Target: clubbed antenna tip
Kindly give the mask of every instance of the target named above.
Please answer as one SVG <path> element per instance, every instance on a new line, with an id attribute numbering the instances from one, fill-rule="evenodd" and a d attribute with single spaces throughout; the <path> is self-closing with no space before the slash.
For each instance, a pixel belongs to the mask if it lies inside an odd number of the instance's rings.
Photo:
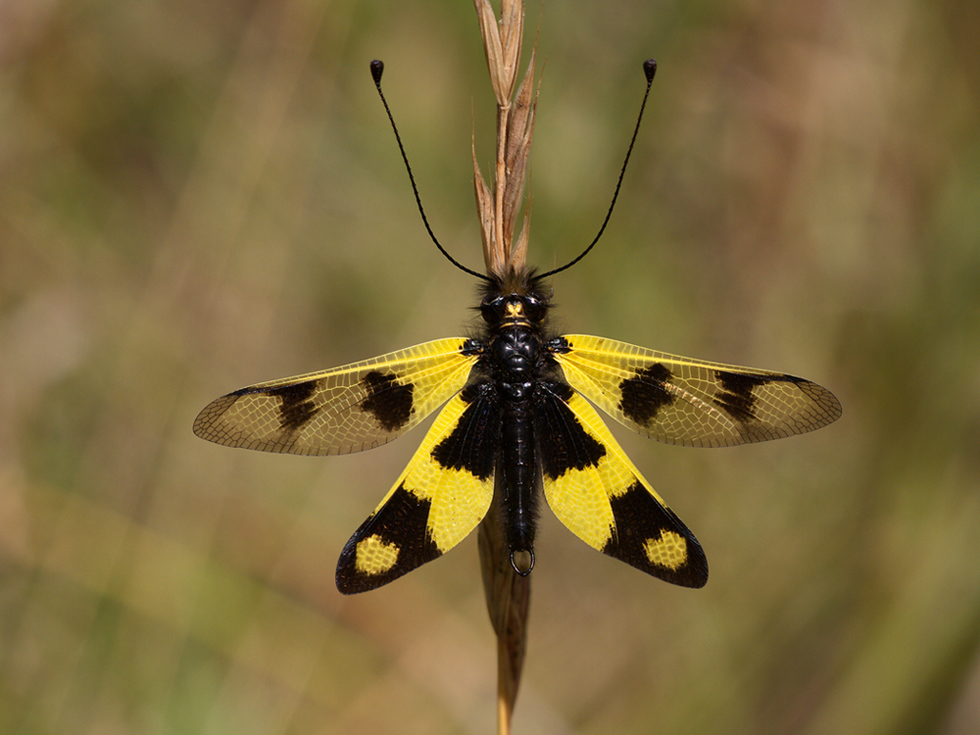
<path id="1" fill-rule="evenodd" d="M 657 69 L 657 62 L 653 59 L 648 59 L 643 64 L 644 72 L 648 83 L 652 83 L 654 77 Z M 381 62 L 373 62 L 379 64 Z"/>
<path id="2" fill-rule="evenodd" d="M 383 61 L 375 59 L 370 62 L 370 66 L 372 77 L 375 83 L 376 84 L 380 84 L 384 69 L 384 65 Z"/>

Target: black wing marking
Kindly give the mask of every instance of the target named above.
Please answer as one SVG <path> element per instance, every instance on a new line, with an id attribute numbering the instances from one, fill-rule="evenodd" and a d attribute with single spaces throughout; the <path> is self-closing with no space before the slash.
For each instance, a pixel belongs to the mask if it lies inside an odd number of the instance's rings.
<path id="1" fill-rule="evenodd" d="M 448 551 L 469 534 L 485 516 L 492 500 L 494 466 L 499 438 L 500 419 L 496 399 L 491 386 L 485 383 L 470 385 L 453 398 L 440 413 L 407 467 L 378 507 L 349 540 L 339 559 L 336 575 L 337 589 L 346 594 L 362 592 L 382 586 Z"/>
<path id="2" fill-rule="evenodd" d="M 694 535 L 666 505 L 627 457 L 591 405 L 568 386 L 558 383 L 546 383 L 537 407 L 536 430 L 545 494 L 549 506 L 566 527 L 592 547 L 668 582 L 689 587 L 701 587 L 707 582 L 707 563 L 703 550 Z"/>
<path id="3" fill-rule="evenodd" d="M 810 381 L 781 373 L 709 362 L 665 354 L 610 339 L 580 335 L 566 335 L 553 354 L 569 384 L 618 421 L 643 435 L 674 444 L 710 447 L 764 441 L 812 431 L 835 421 L 841 414 L 840 403 L 828 390 Z"/>
<path id="4" fill-rule="evenodd" d="M 429 342 L 368 360 L 320 372 L 266 382 L 244 388 L 217 399 L 204 408 L 194 422 L 194 433 L 203 438 L 223 445 L 265 451 L 309 455 L 341 454 L 369 449 L 390 441 L 416 425 L 464 386 L 478 356 L 465 348 L 467 341 L 463 337 Z"/>

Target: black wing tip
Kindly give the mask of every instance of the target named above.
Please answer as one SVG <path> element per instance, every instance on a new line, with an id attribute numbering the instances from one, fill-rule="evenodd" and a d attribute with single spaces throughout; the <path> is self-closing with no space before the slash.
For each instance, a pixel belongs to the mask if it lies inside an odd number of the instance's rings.
<path id="1" fill-rule="evenodd" d="M 370 574 L 360 571 L 356 567 L 356 544 L 361 539 L 356 535 L 350 539 L 339 557 L 335 577 L 335 583 L 338 591 L 345 595 L 352 595 L 374 590 L 396 580 L 412 569 L 397 565 L 385 572 L 378 574 Z"/>
<path id="2" fill-rule="evenodd" d="M 340 593 L 348 596 L 358 594 L 376 589 L 396 579 L 397 577 L 390 578 L 386 577 L 370 577 L 366 575 L 355 573 L 351 573 L 349 570 L 338 568 L 336 573 L 335 582 L 337 588 Z"/>
<path id="3" fill-rule="evenodd" d="M 707 583 L 709 576 L 707 558 L 699 542 L 689 530 L 684 527 L 685 533 L 681 534 L 685 540 L 686 545 L 687 559 L 678 569 L 671 569 L 652 564 L 634 565 L 642 570 L 664 581 L 677 586 L 693 589 L 703 588 Z"/>
<path id="4" fill-rule="evenodd" d="M 709 571 L 706 557 L 699 543 L 692 535 L 688 540 L 688 546 L 689 560 L 674 579 L 665 580 L 677 585 L 693 589 L 701 589 L 706 585 L 709 577 Z"/>
<path id="5" fill-rule="evenodd" d="M 347 542 L 339 557 L 335 578 L 338 590 L 344 594 L 354 594 L 378 588 L 395 580 L 420 566 L 441 556 L 442 552 L 427 534 L 426 526 L 429 514 L 429 501 L 419 498 L 402 483 L 376 512 L 368 517 Z"/>
<path id="6" fill-rule="evenodd" d="M 346 546 L 338 562 L 335 578 L 335 583 L 339 592 L 345 595 L 353 595 L 374 590 L 393 582 L 417 568 L 417 566 L 397 565 L 385 572 L 377 574 L 369 574 L 356 569 L 354 556 L 356 552 L 352 548 L 349 554 Z"/>
<path id="7" fill-rule="evenodd" d="M 688 557 L 682 565 L 676 568 L 672 568 L 651 563 L 638 549 L 633 553 L 624 553 L 622 548 L 615 550 L 608 548 L 602 551 L 607 555 L 617 559 L 664 582 L 685 588 L 696 589 L 703 588 L 707 583 L 709 576 L 708 566 L 706 557 L 697 540 L 691 535 L 686 535 Z"/>
<path id="8" fill-rule="evenodd" d="M 602 550 L 606 554 L 671 584 L 692 588 L 701 588 L 707 583 L 708 569 L 706 556 L 698 540 L 674 512 L 660 502 L 644 485 L 637 481 L 621 494 L 610 500 L 615 524 L 613 533 Z"/>

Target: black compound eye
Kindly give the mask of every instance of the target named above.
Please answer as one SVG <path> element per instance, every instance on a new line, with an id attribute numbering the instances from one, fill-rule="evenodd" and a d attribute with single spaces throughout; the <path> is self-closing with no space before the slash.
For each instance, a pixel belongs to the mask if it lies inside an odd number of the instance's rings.
<path id="1" fill-rule="evenodd" d="M 482 317 L 487 323 L 492 324 L 500 322 L 503 317 L 505 308 L 506 300 L 500 296 L 485 299 L 481 304 L 480 309 Z"/>
<path id="2" fill-rule="evenodd" d="M 523 306 L 525 315 L 530 322 L 538 322 L 542 320 L 546 314 L 547 308 L 545 303 L 531 296 L 523 298 Z"/>

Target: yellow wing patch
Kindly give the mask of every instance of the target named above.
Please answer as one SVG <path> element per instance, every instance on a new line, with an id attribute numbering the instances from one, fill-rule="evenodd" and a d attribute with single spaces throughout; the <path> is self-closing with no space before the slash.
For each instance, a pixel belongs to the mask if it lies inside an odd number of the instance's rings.
<path id="1" fill-rule="evenodd" d="M 391 570 L 397 562 L 400 554 L 400 549 L 396 544 L 386 543 L 379 534 L 374 534 L 356 543 L 355 564 L 358 573 L 369 576 L 375 576 Z"/>
<path id="2" fill-rule="evenodd" d="M 553 354 L 569 384 L 622 424 L 642 434 L 668 443 L 704 447 L 726 446 L 769 440 L 812 431 L 836 420 L 841 414 L 840 404 L 828 390 L 810 381 L 781 373 L 709 362 L 671 355 L 605 338 L 581 335 L 565 335 L 568 350 L 556 350 Z"/>
<path id="3" fill-rule="evenodd" d="M 466 353 L 464 337 L 429 342 L 371 359 L 320 372 L 265 382 L 244 388 L 217 399 L 204 408 L 194 422 L 193 431 L 200 437 L 222 445 L 265 451 L 309 455 L 343 454 L 373 448 L 394 439 L 417 424 L 463 387 L 477 356 Z"/>
<path id="4" fill-rule="evenodd" d="M 689 530 L 666 505 L 627 457 L 596 412 L 582 396 L 566 388 L 567 394 L 556 393 L 542 404 L 538 421 L 544 492 L 549 506 L 565 526 L 592 547 L 671 583 L 700 588 L 707 582 L 707 562 L 701 546 Z"/>
<path id="5" fill-rule="evenodd" d="M 340 556 L 336 577 L 338 589 L 347 594 L 361 592 L 381 586 L 450 550 L 471 532 L 485 516 L 492 500 L 496 434 L 483 434 L 499 419 L 487 414 L 496 410 L 476 386 L 453 397 L 440 413 L 405 470 L 373 513 L 353 535 Z"/>
<path id="6" fill-rule="evenodd" d="M 653 566 L 676 570 L 687 561 L 687 543 L 683 536 L 675 532 L 663 528 L 659 538 L 648 538 L 642 545 L 647 558 Z"/>

